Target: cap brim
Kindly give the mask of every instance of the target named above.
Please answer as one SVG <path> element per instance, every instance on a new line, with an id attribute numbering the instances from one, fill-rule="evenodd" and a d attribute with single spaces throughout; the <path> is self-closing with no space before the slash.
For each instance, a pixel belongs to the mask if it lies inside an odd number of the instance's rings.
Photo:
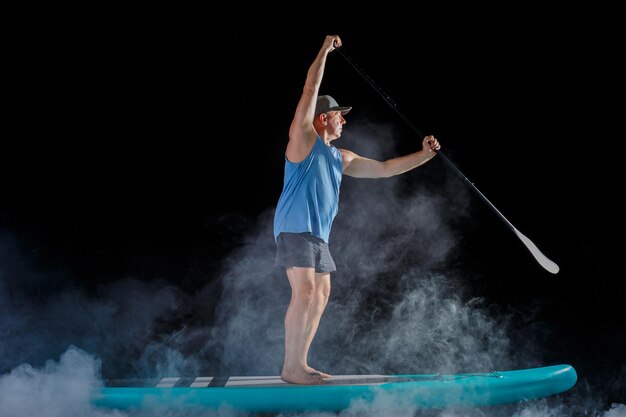
<path id="1" fill-rule="evenodd" d="M 348 113 L 352 108 L 353 107 L 336 107 L 330 110 L 335 111 L 340 111 L 342 115 L 344 115 Z"/>

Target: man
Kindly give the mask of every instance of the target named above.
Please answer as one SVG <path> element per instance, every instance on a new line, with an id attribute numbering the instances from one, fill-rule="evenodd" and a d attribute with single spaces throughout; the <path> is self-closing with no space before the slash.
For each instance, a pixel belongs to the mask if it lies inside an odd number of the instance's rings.
<path id="1" fill-rule="evenodd" d="M 329 95 L 318 96 L 328 54 L 343 43 L 338 36 L 326 36 L 323 45 L 309 69 L 301 97 L 298 103 L 289 131 L 289 139 L 285 155 L 285 169 L 283 189 L 276 208 L 274 223 L 274 236 L 277 244 L 276 265 L 284 267 L 291 287 L 291 298 L 285 318 L 285 354 L 281 378 L 287 382 L 297 384 L 322 384 L 330 375 L 310 367 L 306 358 L 328 300 L 331 287 L 330 274 L 337 270 L 328 245 L 332 222 L 338 210 L 339 191 L 342 175 L 364 178 L 381 178 L 394 176 L 416 168 L 434 157 L 441 146 L 433 136 L 424 137 L 421 151 L 382 162 L 360 156 L 351 151 L 334 147 L 331 143 L 341 136 L 343 126 L 346 122 L 344 117 L 352 107 L 342 107 Z"/>

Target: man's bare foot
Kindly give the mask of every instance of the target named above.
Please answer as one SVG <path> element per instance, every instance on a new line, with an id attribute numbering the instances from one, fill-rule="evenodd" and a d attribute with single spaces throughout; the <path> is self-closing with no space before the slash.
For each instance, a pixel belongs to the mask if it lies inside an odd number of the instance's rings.
<path id="1" fill-rule="evenodd" d="M 294 384 L 311 385 L 325 384 L 321 373 L 317 372 L 309 372 L 302 370 L 295 372 L 291 372 L 283 371 L 281 374 L 281 379 L 286 382 Z"/>
<path id="2" fill-rule="evenodd" d="M 331 375 L 317 370 L 309 366 L 308 366 L 305 368 L 308 373 L 314 374 L 318 374 L 322 376 L 322 378 L 330 378 L 331 376 Z"/>

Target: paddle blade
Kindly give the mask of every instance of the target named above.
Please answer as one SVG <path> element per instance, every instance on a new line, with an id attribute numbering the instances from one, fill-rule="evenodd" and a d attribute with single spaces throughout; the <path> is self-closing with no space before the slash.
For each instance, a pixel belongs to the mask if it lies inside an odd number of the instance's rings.
<path id="1" fill-rule="evenodd" d="M 555 274 L 559 272 L 559 266 L 544 255 L 531 240 L 516 229 L 514 227 L 513 230 L 517 236 L 524 244 L 542 267 L 552 274 Z"/>

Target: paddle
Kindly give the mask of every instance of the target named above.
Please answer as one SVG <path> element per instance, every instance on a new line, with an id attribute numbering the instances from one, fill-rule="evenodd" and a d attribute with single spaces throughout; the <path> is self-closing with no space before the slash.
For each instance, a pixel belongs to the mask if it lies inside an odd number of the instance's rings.
<path id="1" fill-rule="evenodd" d="M 437 153 L 450 168 L 461 177 L 480 198 L 500 217 L 522 242 L 534 257 L 539 264 L 550 273 L 555 274 L 559 272 L 559 266 L 543 254 L 533 242 L 513 226 L 502 214 L 483 194 L 457 167 L 440 149 Z M 399 110 L 393 100 L 376 85 L 341 49 L 335 48 L 339 53 L 383 98 L 390 106 L 422 139 L 425 135 L 414 126 Z"/>

